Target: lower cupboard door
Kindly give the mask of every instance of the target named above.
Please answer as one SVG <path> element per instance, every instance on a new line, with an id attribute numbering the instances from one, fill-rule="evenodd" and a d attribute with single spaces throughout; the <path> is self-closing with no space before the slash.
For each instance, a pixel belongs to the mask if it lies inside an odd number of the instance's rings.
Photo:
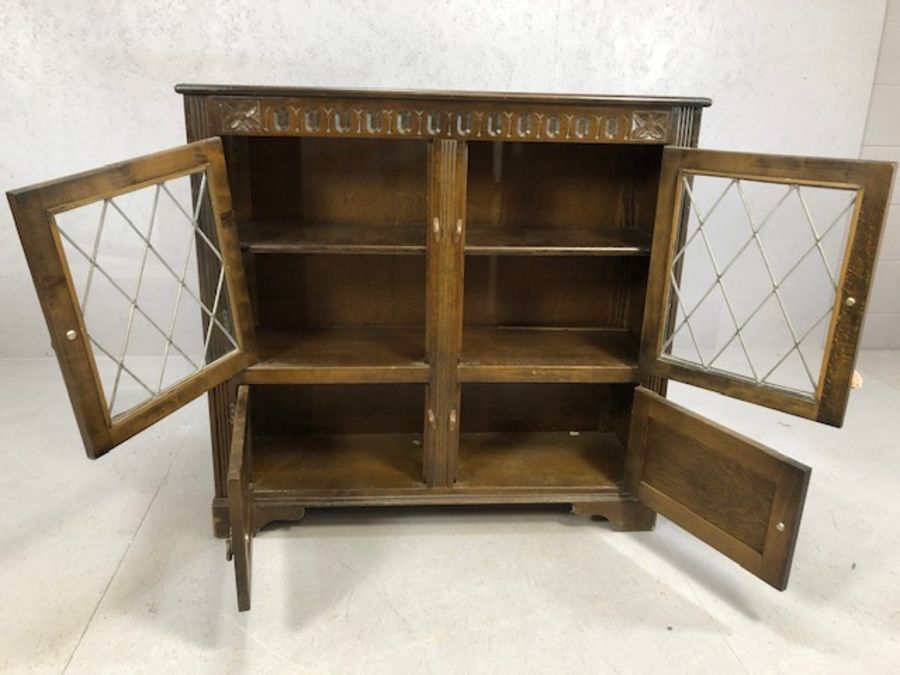
<path id="1" fill-rule="evenodd" d="M 753 574 L 779 590 L 786 589 L 810 473 L 810 468 L 687 410 L 640 386 L 636 391 L 626 458 L 625 487 L 642 502 L 741 565 Z"/>
<path id="2" fill-rule="evenodd" d="M 234 560 L 238 607 L 240 611 L 250 610 L 252 558 L 252 456 L 251 437 L 248 410 L 248 386 L 242 385 L 238 389 L 234 418 L 230 456 L 227 477 L 227 486 L 230 522 L 229 555 Z"/>

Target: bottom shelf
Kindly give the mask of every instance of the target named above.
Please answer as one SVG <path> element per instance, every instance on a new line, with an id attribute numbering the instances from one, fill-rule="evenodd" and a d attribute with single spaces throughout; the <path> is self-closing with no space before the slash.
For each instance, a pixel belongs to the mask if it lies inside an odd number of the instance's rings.
<path id="1" fill-rule="evenodd" d="M 298 492 L 307 491 L 320 492 L 423 488 L 422 473 L 422 434 L 404 433 L 348 433 L 344 434 L 279 434 L 255 436 L 253 442 L 254 491 Z"/>
<path id="2" fill-rule="evenodd" d="M 435 493 L 422 482 L 422 435 L 410 433 L 348 433 L 344 434 L 279 434 L 255 436 L 253 442 L 254 492 L 268 493 L 346 496 L 391 492 L 400 493 Z M 453 488 L 443 490 L 444 494 L 495 493 L 498 501 L 502 501 L 502 494 L 532 490 L 563 493 L 573 490 L 595 492 L 618 491 L 622 479 L 624 448 L 613 432 L 574 432 L 463 433 L 460 437 L 458 480 Z"/>
<path id="3" fill-rule="evenodd" d="M 624 447 L 613 432 L 571 432 L 461 433 L 456 487 L 499 488 L 604 488 L 617 487 L 621 482 L 624 470 L 623 466 Z"/>

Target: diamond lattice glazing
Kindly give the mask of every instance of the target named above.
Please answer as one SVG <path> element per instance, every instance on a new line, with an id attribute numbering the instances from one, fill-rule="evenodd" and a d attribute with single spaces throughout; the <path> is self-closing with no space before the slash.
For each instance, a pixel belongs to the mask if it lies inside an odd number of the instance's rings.
<path id="1" fill-rule="evenodd" d="M 702 175 L 681 176 L 686 213 L 682 244 L 675 252 L 671 266 L 667 332 L 662 351 L 665 359 L 685 362 L 706 371 L 717 371 L 809 394 L 817 389 L 828 328 L 834 307 L 844 249 L 858 191 Z"/>
<path id="2" fill-rule="evenodd" d="M 190 176 L 180 177 L 57 214 L 56 221 L 111 417 L 116 416 L 152 398 L 238 346 L 234 337 L 224 267 L 216 236 L 201 227 L 201 211 L 209 206 L 206 172 L 196 174 L 198 199 L 191 200 Z"/>

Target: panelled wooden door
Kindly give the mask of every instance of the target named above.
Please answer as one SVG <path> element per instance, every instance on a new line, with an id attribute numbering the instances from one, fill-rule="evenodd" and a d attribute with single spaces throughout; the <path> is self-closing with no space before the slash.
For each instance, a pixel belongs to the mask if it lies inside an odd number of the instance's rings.
<path id="1" fill-rule="evenodd" d="M 680 381 L 832 425 L 842 425 L 893 172 L 891 163 L 721 152 L 667 146 L 663 154 L 640 363 L 645 384 L 652 375 Z"/>
<path id="2" fill-rule="evenodd" d="M 19 234 L 88 456 L 94 459 L 198 396 L 242 371 L 253 358 L 253 324 L 233 217 L 227 174 L 220 139 L 211 139 L 7 193 Z"/>
<path id="3" fill-rule="evenodd" d="M 234 421 L 227 477 L 230 529 L 230 537 L 228 543 L 228 557 L 233 558 L 234 562 L 237 597 L 239 611 L 249 610 L 251 602 L 252 554 L 253 533 L 252 528 L 252 437 L 249 414 L 249 385 L 240 385 L 237 390 Z"/>
<path id="4" fill-rule="evenodd" d="M 715 548 L 779 590 L 786 588 L 811 469 L 750 439 L 730 431 L 667 400 L 640 386 L 635 393 L 626 466 L 626 488 L 644 503 Z"/>

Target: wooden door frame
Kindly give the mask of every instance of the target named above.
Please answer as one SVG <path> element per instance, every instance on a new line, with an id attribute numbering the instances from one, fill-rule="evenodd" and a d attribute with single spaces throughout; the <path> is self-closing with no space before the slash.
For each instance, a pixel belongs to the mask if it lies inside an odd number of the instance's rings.
<path id="1" fill-rule="evenodd" d="M 28 264 L 85 446 L 88 457 L 96 458 L 178 408 L 244 369 L 255 357 L 254 331 L 232 208 L 227 173 L 220 139 L 213 138 L 9 192 L 8 197 Z M 134 408 L 113 418 L 108 410 L 92 348 L 55 219 L 56 214 L 176 178 L 194 175 L 206 171 L 209 200 L 218 238 L 238 349 L 224 356 Z"/>
<path id="2" fill-rule="evenodd" d="M 640 367 L 645 387 L 653 376 L 689 383 L 734 397 L 835 426 L 842 424 L 890 190 L 893 171 L 891 163 L 727 152 L 667 146 L 663 154 L 640 353 Z M 671 267 L 682 222 L 683 189 L 681 177 L 688 174 L 859 190 L 840 271 L 822 369 L 814 396 L 809 396 L 773 385 L 759 384 L 741 376 L 702 370 L 698 367 L 666 360 L 661 353 L 664 342 Z"/>

